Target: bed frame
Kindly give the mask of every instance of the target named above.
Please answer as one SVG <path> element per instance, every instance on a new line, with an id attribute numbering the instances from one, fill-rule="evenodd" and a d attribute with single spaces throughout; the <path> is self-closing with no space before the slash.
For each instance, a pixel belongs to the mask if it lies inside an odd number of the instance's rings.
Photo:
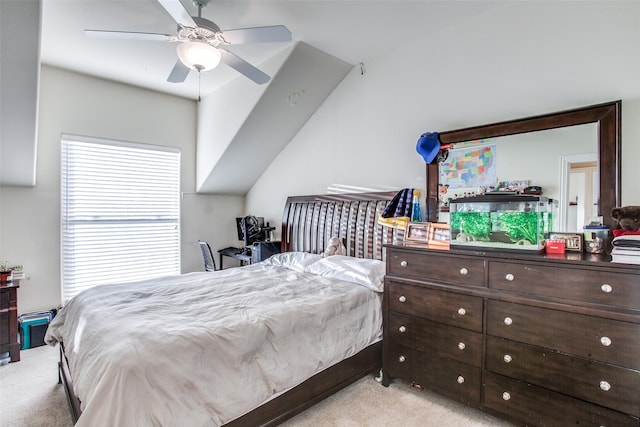
<path id="1" fill-rule="evenodd" d="M 295 196 L 287 198 L 282 221 L 282 251 L 301 251 L 322 254 L 330 237 L 337 236 L 341 238 L 350 256 L 383 260 L 385 256 L 383 245 L 390 243 L 397 244 L 403 240 L 404 235 L 402 231 L 380 226 L 376 220 L 388 202 L 397 192 L 371 192 L 329 195 Z M 226 427 L 255 426 L 275 426 L 296 415 L 368 374 L 377 374 L 381 366 L 382 342 L 377 342 L 353 356 L 317 374 L 290 390 L 225 425 Z M 60 347 L 60 360 L 58 364 L 59 382 L 64 384 L 74 424 L 81 413 L 80 401 L 74 393 L 67 359 L 61 342 Z"/>
<path id="2" fill-rule="evenodd" d="M 323 253 L 329 239 L 334 236 L 340 237 L 347 248 L 347 254 L 354 257 L 384 260 L 383 245 L 390 243 L 398 244 L 404 240 L 404 231 L 378 225 L 377 218 L 397 192 L 369 192 L 365 193 L 333 194 L 289 197 L 285 206 L 282 223 L 282 251 L 299 251 L 315 253 Z"/>

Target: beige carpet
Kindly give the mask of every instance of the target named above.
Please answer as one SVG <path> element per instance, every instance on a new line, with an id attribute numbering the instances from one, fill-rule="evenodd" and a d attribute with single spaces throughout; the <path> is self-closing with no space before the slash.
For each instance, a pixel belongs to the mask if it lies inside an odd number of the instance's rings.
<path id="1" fill-rule="evenodd" d="M 283 427 L 332 426 L 342 427 L 377 426 L 401 427 L 405 426 L 444 427 L 508 427 L 510 424 L 443 398 L 433 393 L 413 389 L 406 384 L 398 381 L 386 388 L 377 383 L 372 377 L 366 377 L 283 424 Z M 0 367 L 0 427 L 70 427 L 72 423 L 63 387 L 57 384 L 57 348 L 45 346 L 21 352 L 21 361 Z"/>

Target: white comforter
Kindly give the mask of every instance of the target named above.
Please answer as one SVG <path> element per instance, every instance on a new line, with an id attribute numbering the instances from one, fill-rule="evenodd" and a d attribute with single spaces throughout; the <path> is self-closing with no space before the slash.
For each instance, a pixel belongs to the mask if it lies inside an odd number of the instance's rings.
<path id="1" fill-rule="evenodd" d="M 53 320 L 47 332 L 46 342 L 51 345 L 64 341 L 76 394 L 81 399 L 83 412 L 76 426 L 200 426 L 221 425 L 247 412 L 331 365 L 381 339 L 381 295 L 357 284 L 260 263 L 251 266 L 208 273 L 193 273 L 133 284 L 100 286 L 78 295 Z"/>

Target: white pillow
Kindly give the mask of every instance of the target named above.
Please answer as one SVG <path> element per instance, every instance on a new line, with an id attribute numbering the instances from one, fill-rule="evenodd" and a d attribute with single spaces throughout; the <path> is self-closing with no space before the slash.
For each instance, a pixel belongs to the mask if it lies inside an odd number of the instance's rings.
<path id="1" fill-rule="evenodd" d="M 305 272 L 308 265 L 313 263 L 318 260 L 322 259 L 322 255 L 303 252 L 285 252 L 283 253 L 275 254 L 263 262 L 263 264 L 278 266 L 301 272 Z"/>
<path id="2" fill-rule="evenodd" d="M 357 258 L 341 255 L 334 255 L 332 256 L 323 258 L 309 265 L 306 271 L 310 273 L 342 280 L 362 285 L 376 292 L 383 292 L 385 269 L 385 263 L 381 261 L 377 260 Z"/>

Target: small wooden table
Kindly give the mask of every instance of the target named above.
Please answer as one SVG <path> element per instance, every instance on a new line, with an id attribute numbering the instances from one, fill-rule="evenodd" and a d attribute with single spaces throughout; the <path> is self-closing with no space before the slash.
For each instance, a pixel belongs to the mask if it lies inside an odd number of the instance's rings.
<path id="1" fill-rule="evenodd" d="M 18 340 L 17 300 L 17 289 L 19 288 L 20 280 L 5 282 L 0 282 L 0 354 L 9 352 L 11 362 L 15 362 L 20 360 L 20 344 Z"/>

